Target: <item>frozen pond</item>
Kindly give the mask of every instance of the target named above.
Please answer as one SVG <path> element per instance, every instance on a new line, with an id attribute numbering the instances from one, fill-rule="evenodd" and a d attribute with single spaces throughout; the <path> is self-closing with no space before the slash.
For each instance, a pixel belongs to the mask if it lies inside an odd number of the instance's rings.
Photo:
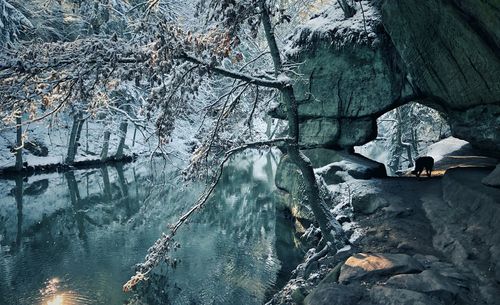
<path id="1" fill-rule="evenodd" d="M 148 249 L 162 232 L 192 205 L 201 190 L 201 186 L 185 185 L 176 168 L 163 160 L 147 161 L 98 169 L 34 176 L 28 179 L 0 180 L 0 304 L 24 304 L 63 305 L 90 304 L 261 304 L 287 277 L 301 257 L 300 250 L 294 247 L 290 221 L 282 211 L 274 185 L 274 174 L 277 161 L 272 153 L 247 153 L 239 156 L 229 164 L 215 193 L 207 207 L 195 216 L 188 225 L 180 230 L 176 240 L 182 245 L 173 255 L 179 262 L 175 268 L 164 265 L 155 269 L 155 273 L 133 293 L 123 294 L 122 286 L 134 272 L 133 265 L 143 260 Z"/>

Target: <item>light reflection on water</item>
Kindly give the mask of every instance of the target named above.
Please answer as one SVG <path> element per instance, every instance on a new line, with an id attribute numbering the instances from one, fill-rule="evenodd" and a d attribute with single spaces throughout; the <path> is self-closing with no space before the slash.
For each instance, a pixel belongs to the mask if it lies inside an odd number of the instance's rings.
<path id="1" fill-rule="evenodd" d="M 103 168 L 96 170 L 80 171 L 31 177 L 28 182 L 18 179 L 12 181 L 0 180 L 0 304 L 61 304 L 68 305 L 91 304 L 261 304 L 274 285 L 301 256 L 294 249 L 286 246 L 290 231 L 283 232 L 283 217 L 279 215 L 276 195 L 273 191 L 276 160 L 272 154 L 244 154 L 229 165 L 210 204 L 179 232 L 177 239 L 181 246 L 174 255 L 179 260 L 176 269 L 161 265 L 151 276 L 148 282 L 132 295 L 121 293 L 121 286 L 133 272 L 133 265 L 141 260 L 160 233 L 193 203 L 201 189 L 193 186 L 184 187 L 175 170 L 158 161 Z"/>

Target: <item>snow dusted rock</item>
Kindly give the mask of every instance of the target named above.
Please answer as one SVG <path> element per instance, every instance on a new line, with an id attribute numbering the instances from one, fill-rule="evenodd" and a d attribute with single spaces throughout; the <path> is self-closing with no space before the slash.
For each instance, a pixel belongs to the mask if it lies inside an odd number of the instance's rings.
<path id="1" fill-rule="evenodd" d="M 489 186 L 496 187 L 500 187 L 500 164 L 496 166 L 496 167 L 489 175 L 482 179 L 482 183 Z"/>
<path id="2" fill-rule="evenodd" d="M 341 166 L 330 164 L 327 168 L 327 169 L 320 172 L 322 174 L 320 174 L 323 179 L 327 185 L 333 185 L 345 182 L 345 179 L 343 174 L 341 173 L 343 170 Z"/>
<path id="3" fill-rule="evenodd" d="M 401 60 L 390 43 L 390 39 L 382 27 L 378 10 L 367 1 L 363 1 L 364 10 L 359 9 L 355 16 L 345 20 L 343 13 L 336 4 L 312 19 L 298 29 L 292 36 L 286 51 L 287 57 L 300 64 L 297 73 L 302 76 L 295 78 L 294 89 L 298 103 L 298 110 L 301 121 L 300 128 L 301 132 L 300 141 L 304 146 L 349 147 L 367 142 L 376 137 L 376 117 L 400 98 L 403 90 L 405 75 Z M 285 118 L 284 107 L 281 105 L 271 113 L 276 117 Z"/>
<path id="4" fill-rule="evenodd" d="M 344 150 L 336 150 L 321 148 L 314 149 L 303 150 L 304 154 L 312 161 L 315 168 L 319 168 L 335 162 L 343 161 L 347 161 L 358 166 L 354 167 L 344 169 L 346 170 L 351 170 L 366 171 L 368 175 L 372 175 L 363 179 L 368 179 L 372 177 L 385 177 L 385 169 L 383 165 L 377 162 L 371 160 L 358 154 L 354 154 Z"/>
<path id="5" fill-rule="evenodd" d="M 343 150 L 335 150 L 323 148 L 301 150 L 308 157 L 316 171 L 320 176 L 326 177 L 327 184 L 344 181 L 346 179 L 366 179 L 384 177 L 387 175 L 383 164 L 376 162 L 357 154 L 353 154 Z M 281 159 L 278 167 L 275 179 L 276 186 L 281 189 L 291 193 L 297 190 L 300 182 L 301 176 L 300 172 L 297 168 L 285 154 Z M 344 172 L 340 176 L 335 177 L 337 172 Z"/>
<path id="6" fill-rule="evenodd" d="M 390 203 L 382 194 L 378 193 L 374 193 L 366 192 L 362 189 L 358 190 L 355 190 L 352 199 L 352 206 L 355 213 L 367 214 L 371 214 L 381 208 L 389 205 Z"/>
<path id="7" fill-rule="evenodd" d="M 346 19 L 337 5 L 333 5 L 304 24 L 290 37 L 286 55 L 292 61 L 299 63 L 294 84 L 301 124 L 300 143 L 307 147 L 347 147 L 363 144 L 375 138 L 377 132 L 375 119 L 382 114 L 410 100 L 417 100 L 446 114 L 451 127 L 452 134 L 493 155 L 500 155 L 500 77 L 498 73 L 500 69 L 500 3 L 492 0 L 446 0 L 424 1 L 383 0 L 379 1 L 363 1 L 363 10 L 358 6 L 355 16 Z M 275 117 L 285 118 L 284 106 L 280 105 L 270 113 Z M 382 3 L 381 11 L 374 3 Z"/>
<path id="8" fill-rule="evenodd" d="M 405 254 L 378 254 L 358 253 L 348 258 L 342 267 L 339 278 L 339 283 L 348 283 L 358 280 L 382 276 L 394 274 L 411 273 L 421 272 L 424 268 L 419 262 L 410 256 Z"/>
<path id="9" fill-rule="evenodd" d="M 376 304 L 385 305 L 399 305 L 403 304 L 420 305 L 443 305 L 439 302 L 422 293 L 404 289 L 399 289 L 391 288 L 380 286 L 374 286 L 370 291 L 370 297 L 372 301 Z"/>

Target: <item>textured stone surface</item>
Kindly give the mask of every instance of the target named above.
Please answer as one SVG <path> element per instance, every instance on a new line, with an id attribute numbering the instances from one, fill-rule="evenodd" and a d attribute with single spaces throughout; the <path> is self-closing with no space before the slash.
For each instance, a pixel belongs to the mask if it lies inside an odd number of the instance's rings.
<path id="1" fill-rule="evenodd" d="M 287 155 L 283 155 L 281 158 L 277 168 L 275 179 L 275 185 L 280 189 L 289 192 L 292 190 L 299 188 L 299 184 L 302 177 L 301 173 L 297 167 L 290 159 Z"/>
<path id="2" fill-rule="evenodd" d="M 419 96 L 417 101 L 435 108 L 447 114 L 453 135 L 469 142 L 492 155 L 500 155 L 500 67 L 500 2 L 493 0 L 478 1 L 474 0 L 381 0 L 381 17 L 374 13 L 378 9 L 367 4 L 367 34 L 356 24 L 358 15 L 346 21 L 338 20 L 335 13 L 328 12 L 313 19 L 299 30 L 292 40 L 293 51 L 290 59 L 301 63 L 298 68 L 298 77 L 294 85 L 301 122 L 301 143 L 306 146 L 347 147 L 364 144 L 376 137 L 375 119 L 383 113 L 409 100 L 411 96 Z M 284 117 L 283 109 L 279 108 L 273 113 L 277 117 Z M 329 18 L 327 29 L 316 26 L 322 22 Z"/>
<path id="3" fill-rule="evenodd" d="M 425 270 L 418 274 L 402 274 L 391 277 L 385 284 L 398 288 L 402 288 L 420 292 L 436 296 L 440 299 L 444 300 L 448 303 L 452 303 L 454 298 L 460 292 L 460 287 L 450 279 L 435 271 L 429 270 Z"/>
<path id="4" fill-rule="evenodd" d="M 498 300 L 499 290 L 498 282 L 500 277 L 497 271 L 499 267 L 498 257 L 500 257 L 500 206 L 500 189 L 485 186 L 481 181 L 491 170 L 485 169 L 463 168 L 449 169 L 442 179 L 442 197 L 446 204 L 436 205 L 435 201 L 423 199 L 423 206 L 435 232 L 433 243 L 434 247 L 446 255 L 452 263 L 461 268 L 469 271 L 477 278 L 476 282 L 481 292 L 481 298 L 488 300 L 489 304 L 498 304 Z"/>
<path id="5" fill-rule="evenodd" d="M 343 179 L 340 176 L 336 177 L 336 172 L 343 171 L 355 179 L 368 179 L 376 177 L 386 177 L 385 168 L 383 164 L 374 161 L 357 154 L 353 154 L 343 150 L 335 150 L 323 148 L 316 148 L 301 150 L 304 154 L 311 162 L 314 168 L 320 168 L 325 166 L 331 164 L 330 168 L 319 174 L 329 176 L 327 180 L 331 182 L 339 182 Z M 299 170 L 285 154 L 279 162 L 275 179 L 275 183 L 277 187 L 288 192 L 297 192 L 301 179 L 301 175 Z"/>
<path id="6" fill-rule="evenodd" d="M 500 71 L 500 52 L 498 36 L 500 32 L 500 5 L 499 1 L 453 0 L 434 0 L 430 1 L 412 0 L 386 0 L 383 6 L 383 23 L 397 49 L 401 55 L 414 81 L 422 91 L 444 100 L 449 108 L 465 109 L 475 105 L 496 103 L 499 101 L 500 85 L 498 71 Z M 473 9 L 479 19 L 474 20 Z"/>
<path id="7" fill-rule="evenodd" d="M 388 206 L 390 201 L 385 198 L 379 193 L 364 193 L 359 194 L 353 194 L 352 199 L 352 205 L 354 213 L 367 214 L 371 214 L 380 208 Z"/>
<path id="8" fill-rule="evenodd" d="M 398 289 L 379 286 L 374 286 L 370 291 L 370 297 L 375 304 L 386 305 L 434 305 L 443 304 L 439 302 L 422 293 L 404 289 Z"/>
<path id="9" fill-rule="evenodd" d="M 496 167 L 489 175 L 482 179 L 482 183 L 486 185 L 496 187 L 500 187 L 500 164 L 496 166 Z"/>
<path id="10" fill-rule="evenodd" d="M 339 283 L 348 283 L 356 280 L 365 279 L 387 275 L 395 274 L 420 272 L 425 268 L 416 260 L 410 256 L 405 254 L 376 254 L 358 253 L 348 258 L 344 265 L 342 266 L 339 278 Z"/>
<path id="11" fill-rule="evenodd" d="M 352 286 L 348 286 L 333 284 L 324 284 L 326 285 L 321 285 L 310 293 L 305 299 L 305 305 L 325 305 L 334 304 L 351 305 L 358 304 L 358 302 L 363 296 L 363 291 L 360 287 Z"/>
<path id="12" fill-rule="evenodd" d="M 388 110 L 401 96 L 405 83 L 405 73 L 401 59 L 391 43 L 381 24 L 379 13 L 366 2 L 364 17 L 361 12 L 349 20 L 345 20 L 342 14 L 333 10 L 315 18 L 299 29 L 290 43 L 296 52 L 287 55 L 294 61 L 303 63 L 296 69 L 299 76 L 295 79 L 294 88 L 298 104 L 298 110 L 301 121 L 301 143 L 306 146 L 350 147 L 368 142 L 376 137 L 376 117 L 381 113 Z M 284 107 L 281 105 L 272 112 L 274 116 L 284 118 Z M 315 24 L 326 21 L 325 26 L 315 28 Z M 366 24 L 366 29 L 359 24 Z"/>
<path id="13" fill-rule="evenodd" d="M 430 1 L 412 0 L 385 0 L 383 7 L 383 24 L 404 61 L 414 83 L 424 95 L 430 97 L 433 102 L 438 104 L 448 113 L 453 134 L 491 152 L 500 151 L 500 72 L 500 2 L 492 0 L 481 1 L 471 0 L 434 0 Z"/>
<path id="14" fill-rule="evenodd" d="M 483 105 L 464 110 L 450 110 L 448 113 L 449 121 L 452 133 L 456 137 L 466 140 L 476 147 L 498 158 L 500 157 L 500 105 Z M 498 81 L 500 84 L 500 78 Z"/>

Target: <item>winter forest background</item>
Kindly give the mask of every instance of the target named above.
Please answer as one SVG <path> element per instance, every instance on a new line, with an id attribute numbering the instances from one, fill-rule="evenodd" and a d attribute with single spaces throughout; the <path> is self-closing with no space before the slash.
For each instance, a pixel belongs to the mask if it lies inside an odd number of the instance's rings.
<path id="1" fill-rule="evenodd" d="M 242 82 L 227 83 L 226 79 L 188 62 L 172 64 L 155 58 L 159 45 L 155 40 L 164 26 L 175 26 L 177 31 L 165 39 L 174 44 L 194 44 L 189 39 L 206 39 L 202 43 L 216 44 L 217 50 L 193 50 L 208 62 L 220 64 L 224 68 L 242 71 L 264 77 L 273 73 L 266 69 L 271 63 L 262 31 L 251 17 L 243 24 L 238 24 L 238 35 L 224 41 L 214 33 L 239 16 L 245 7 L 231 7 L 230 2 L 209 8 L 208 14 L 204 14 L 208 4 L 196 1 L 64 1 L 1 1 L 0 43 L 3 50 L 1 72 L 2 98 L 1 167 L 12 165 L 17 139 L 13 131 L 16 120 L 21 123 L 22 143 L 26 142 L 21 151 L 28 164 L 38 164 L 64 162 L 69 164 L 79 159 L 106 158 L 111 155 L 165 153 L 183 154 L 212 149 L 217 152 L 242 143 L 247 139 L 265 139 L 283 131 L 283 123 L 264 114 L 278 98 L 273 90 L 261 89 Z M 418 104 L 410 104 L 384 115 L 379 120 L 378 152 L 373 148 L 365 148 L 385 162 L 393 173 L 413 165 L 407 157 L 422 154 L 420 142 L 436 141 L 449 135 L 449 129 L 436 112 Z M 286 53 L 287 41 L 296 27 L 334 1 L 274 1 L 272 14 L 278 21 L 276 28 L 277 41 Z"/>

